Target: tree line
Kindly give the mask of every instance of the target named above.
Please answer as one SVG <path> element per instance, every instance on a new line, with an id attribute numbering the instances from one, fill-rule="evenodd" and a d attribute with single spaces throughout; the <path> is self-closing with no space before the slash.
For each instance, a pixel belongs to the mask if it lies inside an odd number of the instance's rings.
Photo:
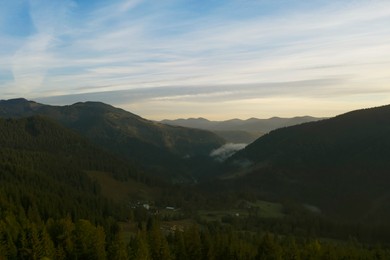
<path id="1" fill-rule="evenodd" d="M 310 238 L 287 236 L 282 236 L 266 232 L 244 232 L 236 230 L 231 227 L 213 223 L 203 226 L 195 224 L 182 231 L 170 231 L 164 230 L 158 220 L 151 218 L 146 222 L 139 223 L 138 231 L 128 239 L 114 220 L 104 226 L 96 225 L 85 219 L 73 221 L 70 216 L 56 220 L 49 219 L 45 222 L 37 223 L 31 221 L 27 218 L 22 218 L 6 213 L 0 221 L 0 259 L 7 259 L 146 259 L 173 259 L 195 259 L 295 259 L 390 259 L 390 250 L 379 246 L 368 246 L 360 243 L 353 239 L 346 241 L 333 241 Z"/>

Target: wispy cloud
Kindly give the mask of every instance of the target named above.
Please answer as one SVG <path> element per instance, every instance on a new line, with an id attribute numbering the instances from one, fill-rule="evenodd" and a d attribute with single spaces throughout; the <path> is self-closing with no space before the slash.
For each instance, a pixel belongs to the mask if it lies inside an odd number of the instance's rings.
<path id="1" fill-rule="evenodd" d="M 16 93 L 27 96 L 34 96 L 37 90 L 48 89 L 44 87 L 44 80 L 46 76 L 51 76 L 48 72 L 52 65 L 59 61 L 54 59 L 53 54 L 57 51 L 56 46 L 57 39 L 66 25 L 66 21 L 69 8 L 72 6 L 72 2 L 55 0 L 54 1 L 34 0 L 30 0 L 26 6 L 28 12 L 28 16 L 34 29 L 33 34 L 24 36 L 24 41 L 17 50 L 15 50 L 9 65 L 13 74 L 14 83 L 12 87 Z"/>
<path id="2" fill-rule="evenodd" d="M 311 97 L 318 96 L 319 92 L 324 96 L 331 97 L 346 94 L 344 90 L 337 87 L 346 80 L 341 78 L 335 78 L 333 79 L 319 79 L 303 81 L 281 82 L 250 84 L 236 84 L 189 86 L 185 87 L 177 86 L 170 86 L 143 88 L 137 88 L 129 90 L 105 91 L 91 92 L 79 94 L 62 95 L 56 96 L 38 98 L 37 100 L 43 102 L 62 104 L 67 104 L 79 101 L 98 100 L 106 102 L 113 102 L 117 105 L 123 105 L 127 103 L 131 103 L 155 100 L 166 101 L 184 100 L 203 103 L 236 100 L 246 100 L 260 97 L 264 98 L 278 96 L 301 96 Z M 96 89 L 103 89 L 107 86 L 101 86 Z M 89 86 L 85 88 L 91 89 Z"/>
<path id="3" fill-rule="evenodd" d="M 8 51 L 0 51 L 0 70 L 11 72 L 14 78 L 0 73 L 0 84 L 10 93 L 55 103 L 88 98 L 137 108 L 142 112 L 150 103 L 173 102 L 187 109 L 198 102 L 210 104 L 214 102 L 236 102 L 243 107 L 248 100 L 286 98 L 331 99 L 335 102 L 343 102 L 339 97 L 344 97 L 345 109 L 354 97 L 360 95 L 359 104 L 372 104 L 376 93 L 388 93 L 390 54 L 390 1 L 317 1 L 313 4 L 298 1 L 288 5 L 279 0 L 268 4 L 262 1 L 222 1 L 212 6 L 186 8 L 178 1 L 129 0 L 125 1 L 100 1 L 90 4 L 80 1 L 30 1 L 29 13 L 35 29 L 23 37 L 16 37 L 0 31 L 1 46 Z"/>

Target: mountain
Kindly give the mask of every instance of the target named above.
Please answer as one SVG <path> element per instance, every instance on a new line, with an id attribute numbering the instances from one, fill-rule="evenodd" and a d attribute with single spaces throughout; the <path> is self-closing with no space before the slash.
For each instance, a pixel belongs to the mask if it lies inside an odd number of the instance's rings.
<path id="1" fill-rule="evenodd" d="M 40 117 L 29 117 L 20 119 L 0 119 L 0 178 L 2 185 L 0 192 L 0 208 L 19 214 L 23 212 L 37 218 L 32 221 L 64 217 L 69 214 L 74 218 L 86 218 L 103 223 L 105 217 L 113 216 L 119 217 L 119 208 L 101 194 L 99 185 L 86 174 L 93 171 L 105 172 L 115 179 L 125 180 L 135 178 L 137 174 L 136 168 L 130 164 L 98 148 L 76 133 L 48 119 Z"/>
<path id="2" fill-rule="evenodd" d="M 170 120 L 162 120 L 161 123 L 180 126 L 207 130 L 212 131 L 225 139 L 226 141 L 234 143 L 251 143 L 263 134 L 275 129 L 299 124 L 314 121 L 322 119 L 308 116 L 301 116 L 303 117 L 284 118 L 274 117 L 267 119 L 250 118 L 246 120 L 234 119 L 223 121 L 210 121 L 204 118 L 194 118 Z"/>
<path id="3" fill-rule="evenodd" d="M 390 105 L 386 106 L 350 112 L 333 118 L 275 130 L 263 136 L 230 158 L 227 163 L 230 168 L 230 174 L 226 174 L 223 178 L 233 180 L 235 185 L 245 189 L 254 191 L 268 198 L 296 200 L 305 205 L 310 205 L 328 216 L 351 221 L 384 220 L 390 218 L 390 192 L 388 188 L 390 183 Z"/>
<path id="4" fill-rule="evenodd" d="M 186 176 L 189 172 L 194 173 L 192 159 L 199 157 L 208 158 L 211 151 L 224 144 L 224 140 L 216 135 L 208 131 L 174 126 L 169 126 L 147 120 L 124 110 L 99 102 L 92 102 L 78 103 L 67 106 L 50 106 L 23 99 L 0 100 L 0 117 L 7 118 L 12 117 L 16 118 L 37 115 L 46 116 L 66 127 L 71 128 L 101 147 L 111 151 L 125 159 L 138 163 L 149 171 L 177 178 L 190 178 L 194 176 Z"/>
<path id="5" fill-rule="evenodd" d="M 132 165 L 101 149 L 73 130 L 66 128 L 48 117 L 34 116 L 18 118 L 0 118 L 0 226 L 0 259 L 7 259 L 214 259 L 281 259 L 285 256 L 296 256 L 304 258 L 358 259 L 361 255 L 366 259 L 388 259 L 390 255 L 388 229 L 366 229 L 359 226 L 334 224 L 304 215 L 295 217 L 284 210 L 281 204 L 254 200 L 247 198 L 234 205 L 236 193 L 241 193 L 238 189 L 208 197 L 195 188 L 199 185 L 174 185 L 163 188 L 147 186 L 152 189 L 160 189 L 159 204 L 150 205 L 151 201 L 139 201 L 138 197 L 124 196 L 120 193 L 134 187 L 126 187 L 137 174 Z M 104 196 L 104 186 L 118 189 L 112 198 L 118 196 L 126 200 L 120 204 Z M 380 116 L 374 123 L 381 127 L 385 127 L 381 133 L 389 130 L 385 119 Z M 232 204 L 229 209 L 215 208 L 218 203 Z M 168 207 L 173 202 L 178 202 L 188 209 Z M 30 107 L 17 107 L 21 117 Z M 361 133 L 373 131 L 368 125 L 363 125 Z M 372 157 L 376 158 L 375 150 L 379 147 L 375 142 Z M 109 183 L 102 185 L 97 184 L 98 179 Z M 386 149 L 389 142 L 385 140 L 382 148 Z M 367 122 L 360 117 L 352 120 Z M 257 155 L 251 159 L 257 164 Z M 338 126 L 345 130 L 343 125 L 339 121 Z M 208 210 L 198 210 L 204 207 L 208 205 Z M 387 188 L 389 183 L 383 183 L 383 187 Z M 388 157 L 388 151 L 382 157 Z"/>
<path id="6" fill-rule="evenodd" d="M 97 147 L 82 136 L 50 119 L 40 116 L 34 116 L 17 119 L 0 119 L 0 259 L 129 259 L 125 257 L 118 258 L 115 253 L 119 251 L 118 245 L 120 229 L 119 221 L 128 220 L 132 213 L 131 202 L 146 198 L 138 190 L 150 192 L 154 188 L 136 180 L 138 173 L 133 165 Z M 121 193 L 119 198 L 113 193 Z"/>

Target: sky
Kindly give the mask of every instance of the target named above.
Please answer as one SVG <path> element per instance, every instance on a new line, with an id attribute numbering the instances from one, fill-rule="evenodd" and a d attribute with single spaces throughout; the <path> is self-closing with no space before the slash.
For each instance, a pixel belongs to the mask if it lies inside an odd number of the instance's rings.
<path id="1" fill-rule="evenodd" d="M 288 117 L 306 115 L 328 117 L 356 109 L 390 104 L 390 1 L 384 0 L 154 0 L 0 0 L 0 100 L 22 97 L 46 104 L 65 105 L 83 101 L 100 101 L 117 106 L 146 118 L 156 120 L 195 117 L 203 117 L 214 120 L 222 120 L 234 118 L 268 118 L 273 116 Z"/>

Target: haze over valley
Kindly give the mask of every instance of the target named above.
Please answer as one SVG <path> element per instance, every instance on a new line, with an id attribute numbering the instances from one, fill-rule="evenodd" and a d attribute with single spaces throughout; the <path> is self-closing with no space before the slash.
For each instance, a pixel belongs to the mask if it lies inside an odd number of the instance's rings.
<path id="1" fill-rule="evenodd" d="M 387 220 L 390 216 L 387 197 L 388 169 L 388 155 L 389 106 L 354 111 L 328 119 L 323 119 L 275 129 L 263 135 L 250 144 L 231 143 L 215 133 L 200 129 L 166 125 L 145 119 L 124 110 L 99 102 L 87 102 L 64 106 L 51 106 L 20 98 L 0 101 L 1 157 L 2 177 L 5 190 L 20 207 L 13 208 L 13 212 L 26 212 L 29 216 L 26 221 L 36 221 L 53 216 L 60 216 L 66 212 L 76 226 L 75 232 L 87 232 L 78 230 L 81 219 L 103 224 L 109 219 L 116 218 L 123 233 L 131 236 L 134 241 L 140 241 L 133 223 L 145 221 L 161 221 L 163 233 L 178 227 L 184 232 L 193 225 L 205 225 L 209 222 L 220 225 L 221 231 L 228 226 L 242 231 L 258 230 L 260 237 L 270 239 L 261 235 L 264 231 L 282 235 L 307 236 L 308 228 L 319 235 L 343 240 L 349 238 L 351 228 L 365 243 L 387 241 Z M 58 190 L 64 195 L 65 204 L 60 208 L 51 206 L 45 199 L 50 197 L 52 201 L 62 200 Z M 278 223 L 288 230 L 299 227 L 300 233 L 273 227 L 271 223 Z M 21 196 L 13 192 L 21 187 L 30 193 Z M 254 248 L 248 250 L 247 255 L 253 257 L 260 252 Z M 58 223 L 45 224 L 50 229 L 66 220 L 60 218 Z M 104 255 L 106 249 L 91 243 L 90 248 L 100 249 Z M 328 227 L 326 230 L 316 226 L 317 221 Z M 285 124 L 295 119 L 277 119 Z M 367 232 L 376 232 L 374 237 L 366 236 Z M 78 254 L 68 247 L 67 254 Z M 295 222 L 303 217 L 306 222 Z M 256 123 L 265 121 L 250 119 Z M 71 202 L 78 201 L 77 208 Z M 255 246 L 254 242 L 241 238 Z M 302 245 L 304 249 L 311 243 Z M 232 120 L 241 123 L 248 121 Z M 252 223 L 245 227 L 243 223 Z"/>
<path id="2" fill-rule="evenodd" d="M 128 259 L 175 260 L 190 259 L 390 259 L 390 76 L 390 2 L 383 0 L 244 1 L 228 0 L 203 1 L 97 0 L 0 0 L 0 259 Z"/>
<path id="3" fill-rule="evenodd" d="M 252 142 L 262 135 L 278 128 L 289 126 L 322 119 L 323 118 L 316 118 L 309 116 L 300 116 L 302 117 L 284 118 L 274 117 L 267 119 L 250 118 L 245 120 L 233 119 L 222 121 L 210 121 L 204 118 L 194 118 L 170 120 L 162 120 L 161 123 L 172 125 L 209 130 L 224 138 L 227 142 L 236 143 L 250 143 Z"/>

